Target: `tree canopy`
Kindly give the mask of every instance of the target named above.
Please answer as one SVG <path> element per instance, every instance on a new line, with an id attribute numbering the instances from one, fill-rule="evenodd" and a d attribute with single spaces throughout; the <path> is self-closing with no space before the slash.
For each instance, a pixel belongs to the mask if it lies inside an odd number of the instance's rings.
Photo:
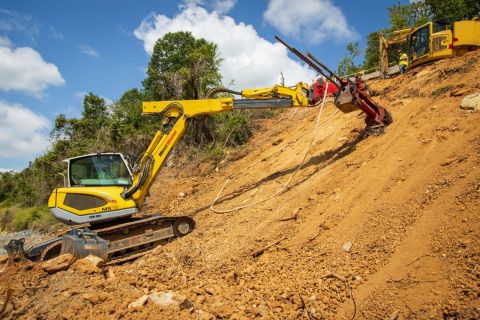
<path id="1" fill-rule="evenodd" d="M 356 72 L 361 69 L 361 67 L 356 65 L 355 62 L 355 58 L 356 58 L 361 55 L 361 51 L 359 48 L 359 42 L 355 42 L 353 43 L 348 43 L 346 47 L 347 51 L 347 55 L 340 61 L 337 71 L 339 75 L 344 76 L 350 75 Z"/>
<path id="2" fill-rule="evenodd" d="M 176 32 L 167 34 L 156 42 L 148 67 L 146 79 L 143 82 L 145 97 L 152 100 L 185 99 L 197 99 L 204 95 L 209 88 L 219 84 L 221 80 L 221 76 L 219 71 L 219 67 L 221 60 L 217 51 L 217 45 L 204 39 L 195 39 L 190 32 Z"/>
<path id="3" fill-rule="evenodd" d="M 480 17 L 480 1 L 476 0 L 444 0 L 440 1 L 436 0 L 424 0 L 425 3 L 431 11 L 432 17 L 435 19 L 440 19 L 445 20 L 450 23 L 460 20 L 468 19 L 472 19 L 476 17 Z"/>

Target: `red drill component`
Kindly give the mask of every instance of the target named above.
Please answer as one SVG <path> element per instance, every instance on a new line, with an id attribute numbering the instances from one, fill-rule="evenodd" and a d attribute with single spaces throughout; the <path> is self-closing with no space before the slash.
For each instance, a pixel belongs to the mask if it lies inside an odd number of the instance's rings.
<path id="1" fill-rule="evenodd" d="M 309 99 L 310 104 L 314 104 L 320 101 L 323 99 L 325 92 L 327 85 L 326 87 L 326 82 L 323 78 L 319 77 L 311 86 L 310 90 Z M 335 85 L 329 85 L 328 87 L 327 96 L 333 96 L 338 90 L 337 86 Z"/>
<path id="2" fill-rule="evenodd" d="M 306 57 L 296 49 L 290 46 L 284 41 L 277 36 L 275 38 L 316 71 L 322 75 L 335 86 L 338 91 L 335 95 L 335 104 L 342 112 L 346 113 L 361 109 L 366 115 L 365 121 L 368 127 L 375 126 L 384 126 L 388 125 L 393 121 L 389 112 L 385 109 L 379 106 L 369 95 L 366 90 L 363 80 L 357 76 L 354 82 L 347 78 L 343 78 L 336 74 L 312 55 L 308 52 Z M 311 95 L 310 100 L 316 102 L 315 86 Z M 322 87 L 318 86 L 317 90 L 320 91 Z"/>

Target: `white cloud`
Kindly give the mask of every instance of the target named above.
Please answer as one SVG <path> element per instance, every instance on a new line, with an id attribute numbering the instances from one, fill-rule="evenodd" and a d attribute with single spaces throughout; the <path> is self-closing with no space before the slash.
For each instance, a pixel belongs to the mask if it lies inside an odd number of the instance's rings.
<path id="1" fill-rule="evenodd" d="M 4 38 L 2 44 L 0 44 L 0 90 L 7 91 L 22 91 L 35 96 L 40 97 L 43 95 L 43 91 L 50 85 L 57 86 L 63 85 L 65 81 L 62 77 L 58 69 L 54 64 L 46 62 L 38 52 L 33 49 L 28 47 L 12 48 L 11 43 L 5 42 Z"/>
<path id="2" fill-rule="evenodd" d="M 103 100 L 104 98 L 105 103 L 107 107 L 110 106 L 112 106 L 114 102 L 113 100 L 109 98 L 104 96 L 100 96 Z"/>
<path id="3" fill-rule="evenodd" d="M 63 33 L 58 30 L 53 26 L 49 26 L 49 32 L 52 38 L 53 37 L 55 39 L 60 40 L 64 39 L 64 37 Z"/>
<path id="4" fill-rule="evenodd" d="M 218 13 L 225 14 L 229 12 L 235 5 L 237 2 L 237 0 L 184 0 L 184 3 L 179 5 L 179 8 L 183 10 L 189 7 L 196 6 L 201 6 L 205 8 L 211 9 L 213 11 L 217 11 Z"/>
<path id="5" fill-rule="evenodd" d="M 49 144 L 49 131 L 51 127 L 48 119 L 41 115 L 35 113 L 29 109 L 19 104 L 13 104 L 0 100 L 0 157 L 5 158 L 24 157 L 28 157 L 32 158 L 45 150 Z"/>
<path id="6" fill-rule="evenodd" d="M 219 1 L 215 1 L 213 5 L 214 10 L 219 12 L 222 13 L 226 13 L 230 11 L 235 5 L 237 1 L 238 0 L 217 0 Z"/>
<path id="7" fill-rule="evenodd" d="M 8 10 L 0 8 L 0 31 L 9 32 L 14 32 L 19 33 L 25 36 L 34 42 L 37 37 L 40 33 L 40 26 L 38 22 L 29 15 L 20 13 L 15 11 Z"/>
<path id="8" fill-rule="evenodd" d="M 319 43 L 327 39 L 331 39 L 335 41 L 339 41 L 355 39 L 358 35 L 348 23 L 340 8 L 336 7 L 330 0 L 303 0 L 300 6 L 298 2 L 290 0 L 269 0 L 267 10 L 263 13 L 264 20 L 286 35 L 303 39 L 312 43 Z"/>
<path id="9" fill-rule="evenodd" d="M 9 172 L 16 172 L 16 170 L 12 169 L 0 168 L 0 173 Z"/>
<path id="10" fill-rule="evenodd" d="M 95 50 L 91 47 L 87 45 L 80 45 L 79 48 L 81 49 L 81 53 L 85 55 L 97 58 L 101 55 Z"/>
<path id="11" fill-rule="evenodd" d="M 8 47 L 8 48 L 12 47 L 12 43 L 8 37 L 4 36 L 0 36 L 0 47 Z"/>
<path id="12" fill-rule="evenodd" d="M 189 31 L 197 38 L 202 38 L 217 43 L 219 52 L 223 59 L 220 70 L 223 77 L 223 82 L 226 86 L 234 79 L 236 89 L 270 86 L 279 81 L 280 71 L 284 74 L 287 84 L 293 84 L 299 81 L 311 81 L 315 76 L 313 71 L 293 60 L 288 57 L 286 48 L 279 43 L 272 43 L 259 36 L 253 26 L 242 23 L 238 23 L 231 17 L 222 15 L 215 11 L 209 12 L 195 3 L 190 2 L 184 7 L 182 12 L 172 18 L 159 14 L 151 14 L 143 20 L 140 26 L 134 31 L 134 35 L 144 43 L 144 48 L 148 54 L 152 54 L 154 46 L 157 40 L 168 32 Z"/>
<path id="13" fill-rule="evenodd" d="M 83 101 L 85 97 L 88 93 L 89 92 L 83 91 L 79 91 L 75 93 L 75 97 L 81 101 L 83 102 Z"/>

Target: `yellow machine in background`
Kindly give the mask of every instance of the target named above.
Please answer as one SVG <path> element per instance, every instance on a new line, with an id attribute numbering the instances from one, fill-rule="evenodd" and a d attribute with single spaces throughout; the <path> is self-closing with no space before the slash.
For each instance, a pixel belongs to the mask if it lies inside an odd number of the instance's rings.
<path id="1" fill-rule="evenodd" d="M 459 56 L 476 49 L 480 47 L 480 20 L 455 21 L 452 25 L 441 21 L 431 21 L 419 27 L 400 30 L 387 35 L 381 33 L 380 42 L 380 72 L 381 76 L 387 76 L 389 68 L 388 57 L 388 49 L 389 45 L 407 42 L 407 53 L 409 57 L 409 67 L 411 68 L 424 63 L 455 56 Z"/>

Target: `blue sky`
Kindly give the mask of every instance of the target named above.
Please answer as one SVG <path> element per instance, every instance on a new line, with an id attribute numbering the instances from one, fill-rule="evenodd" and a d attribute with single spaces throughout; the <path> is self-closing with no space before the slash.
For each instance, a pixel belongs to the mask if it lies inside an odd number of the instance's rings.
<path id="1" fill-rule="evenodd" d="M 387 7 L 396 4 L 396 0 L 371 0 L 367 1 L 347 0 L 304 0 L 301 7 L 297 1 L 287 0 L 203 0 L 175 1 L 171 0 L 143 1 L 105 0 L 99 1 L 3 0 L 0 5 L 0 170 L 11 169 L 20 170 L 49 147 L 49 131 L 56 116 L 62 113 L 74 118 L 81 114 L 83 94 L 91 92 L 103 97 L 110 103 L 119 98 L 125 91 L 134 87 L 140 88 L 155 40 L 170 31 L 189 30 L 195 35 L 218 43 L 220 53 L 224 59 L 221 69 L 226 86 L 233 80 L 237 89 L 273 85 L 282 71 L 288 83 L 311 80 L 315 75 L 275 42 L 274 35 L 278 34 L 301 51 L 310 51 L 334 70 L 344 55 L 346 42 L 359 41 L 363 49 L 368 32 L 388 25 Z"/>

